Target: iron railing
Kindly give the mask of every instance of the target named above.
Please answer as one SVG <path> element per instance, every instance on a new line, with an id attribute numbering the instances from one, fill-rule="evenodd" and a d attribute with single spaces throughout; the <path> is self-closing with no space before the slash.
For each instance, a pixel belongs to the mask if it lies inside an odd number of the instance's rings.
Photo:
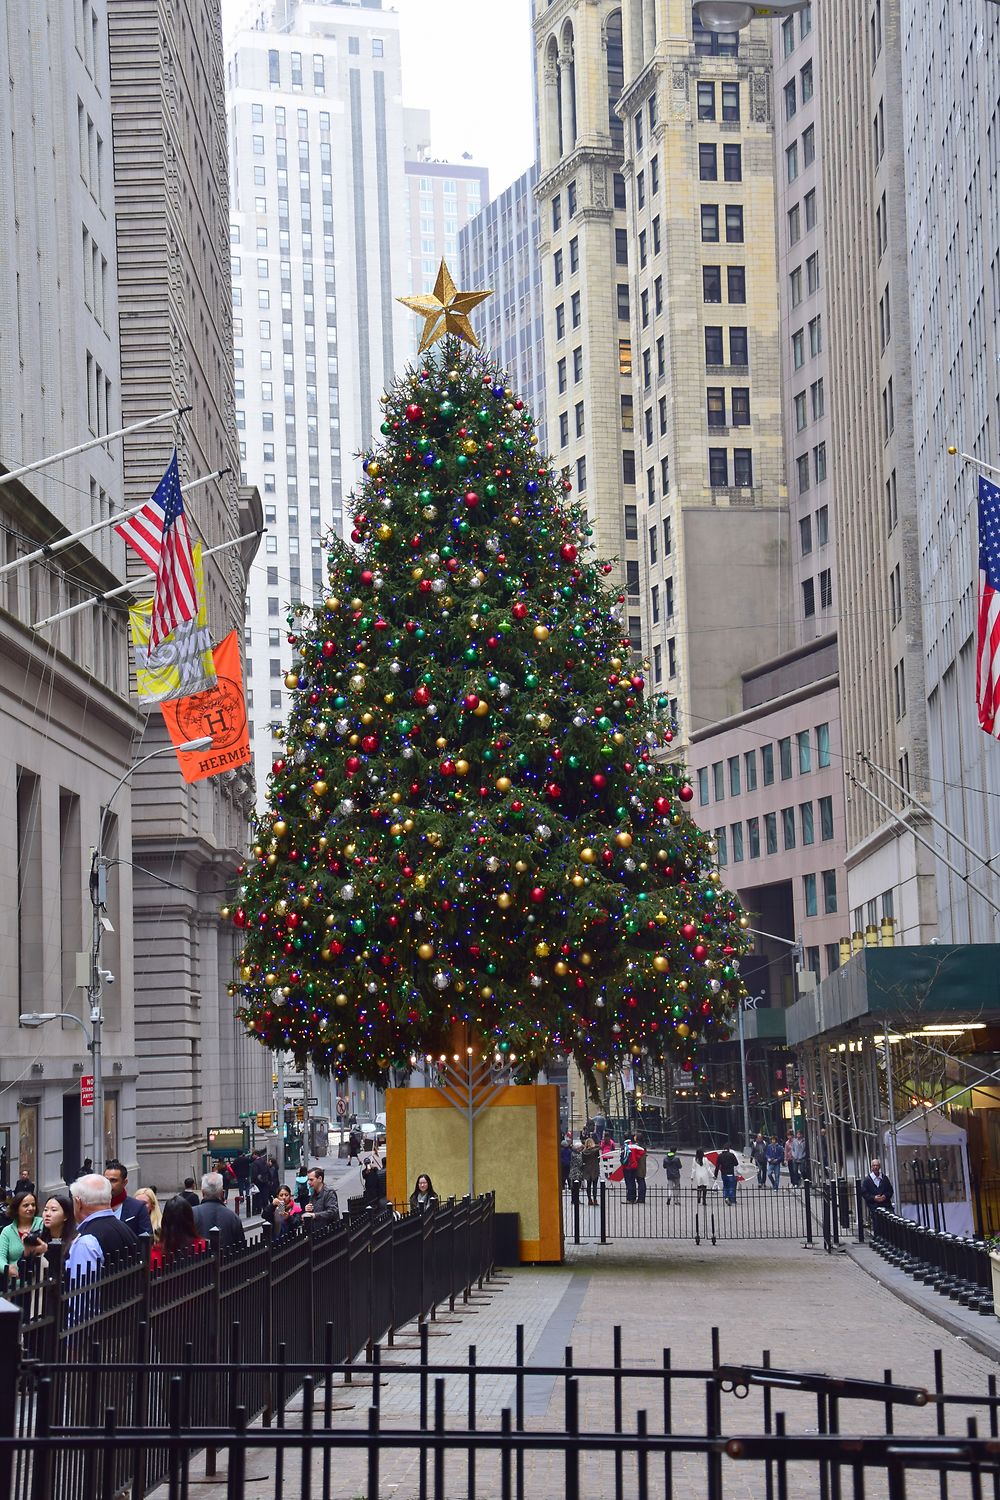
<path id="1" fill-rule="evenodd" d="M 777 1190 L 744 1182 L 738 1186 L 735 1202 L 726 1204 L 721 1191 L 647 1186 L 642 1201 L 631 1201 L 623 1185 L 598 1181 L 590 1194 L 585 1183 L 572 1183 L 562 1196 L 565 1240 L 576 1245 L 638 1239 L 688 1240 L 696 1244 L 758 1239 L 797 1239 L 811 1245 L 813 1239 L 813 1205 L 810 1193 L 786 1184 Z"/>
<path id="2" fill-rule="evenodd" d="M 949 1393 L 939 1351 L 927 1385 L 849 1378 L 774 1368 L 765 1349 L 760 1365 L 725 1361 L 714 1329 L 709 1365 L 677 1365 L 669 1349 L 624 1359 L 622 1329 L 613 1328 L 610 1363 L 579 1364 L 570 1346 L 562 1363 L 527 1358 L 524 1328 L 517 1327 L 513 1363 L 483 1363 L 474 1344 L 465 1360 L 432 1364 L 428 1324 L 422 1323 L 416 1363 L 374 1347 L 369 1362 L 244 1366 L 244 1374 L 271 1390 L 275 1403 L 259 1426 L 233 1388 L 220 1415 L 199 1407 L 200 1377 L 221 1385 L 235 1377 L 232 1363 L 165 1362 L 166 1418 L 143 1425 L 111 1405 L 86 1421 L 59 1411 L 54 1392 L 62 1371 L 42 1365 L 31 1369 L 38 1397 L 33 1430 L 11 1437 L 18 1361 L 16 1317 L 0 1315 L 0 1487 L 5 1465 L 32 1477 L 31 1500 L 62 1498 L 59 1476 L 78 1471 L 87 1476 L 86 1500 L 113 1500 L 125 1489 L 140 1497 L 140 1476 L 163 1475 L 162 1500 L 187 1500 L 207 1473 L 202 1451 L 222 1461 L 227 1500 L 375 1500 L 389 1494 L 422 1500 L 536 1495 L 542 1484 L 571 1500 L 686 1495 L 722 1500 L 760 1496 L 762 1500 L 924 1500 L 977 1500 L 1000 1491 L 1000 1401 L 994 1376 L 983 1393 Z M 93 1359 L 80 1364 L 80 1375 L 100 1379 L 105 1365 Z M 363 1411 L 342 1413 L 348 1381 Z M 121 1372 L 135 1385 L 144 1366 L 133 1361 Z M 285 1408 L 292 1389 L 302 1393 L 294 1407 Z"/>
<path id="3" fill-rule="evenodd" d="M 21 1354 L 15 1432 L 24 1442 L 43 1431 L 84 1433 L 100 1428 L 112 1411 L 116 1427 L 146 1431 L 167 1428 L 177 1417 L 216 1430 L 238 1409 L 251 1420 L 278 1410 L 311 1371 L 338 1365 L 350 1382 L 352 1364 L 362 1356 L 370 1359 L 383 1338 L 392 1344 L 400 1326 L 433 1319 L 440 1306 L 468 1300 L 493 1272 L 493 1195 L 448 1202 L 410 1218 L 384 1210 L 325 1227 L 302 1221 L 275 1240 L 266 1225 L 258 1240 L 222 1252 L 216 1231 L 213 1252 L 180 1259 L 163 1270 L 151 1270 L 147 1259 L 111 1266 L 101 1275 L 72 1284 L 58 1267 L 11 1294 Z M 35 1448 L 23 1446 L 11 1492 L 15 1500 L 90 1500 L 104 1482 L 97 1452 L 83 1444 L 38 1449 L 39 1463 L 28 1461 Z M 109 1476 L 116 1495 L 129 1489 L 137 1500 L 167 1474 L 167 1448 L 157 1442 L 117 1445 Z M 179 1370 L 187 1372 L 178 1387 L 174 1378 Z"/>
<path id="4" fill-rule="evenodd" d="M 938 1231 L 879 1208 L 873 1211 L 870 1220 L 870 1244 L 882 1257 L 916 1280 L 932 1287 L 939 1293 L 975 1311 L 993 1317 L 994 1313 L 991 1266 L 988 1248 L 983 1241 L 955 1234 Z"/>

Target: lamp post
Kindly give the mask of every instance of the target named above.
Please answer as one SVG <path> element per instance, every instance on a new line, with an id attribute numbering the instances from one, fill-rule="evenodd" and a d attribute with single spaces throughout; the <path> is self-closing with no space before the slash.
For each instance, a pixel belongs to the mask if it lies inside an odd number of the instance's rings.
<path id="1" fill-rule="evenodd" d="M 693 0 L 693 11 L 704 29 L 717 32 L 730 33 L 746 28 L 755 18 L 783 18 L 805 8 L 810 0 Z"/>
<path id="2" fill-rule="evenodd" d="M 745 1010 L 750 1009 L 756 1010 L 758 1002 L 765 998 L 764 994 L 751 997 L 745 997 L 740 1000 L 738 1010 L 738 1032 L 740 1056 L 742 1104 L 745 1144 L 745 1153 L 749 1156 L 751 1143 L 748 1086 L 745 1044 L 744 1015 Z"/>
<path id="3" fill-rule="evenodd" d="M 19 1026 L 34 1029 L 57 1019 L 68 1020 L 80 1026 L 87 1040 L 87 1048 L 93 1056 L 94 1048 L 94 1039 L 92 1031 L 79 1016 L 68 1012 L 28 1012 L 19 1016 Z M 98 1136 L 98 1130 L 95 1113 L 92 1123 L 92 1152 L 96 1155 Z"/>
<path id="4" fill-rule="evenodd" d="M 176 746 L 168 744 L 157 747 L 132 764 L 117 781 L 105 805 L 100 821 L 97 845 L 92 852 L 89 888 L 92 907 L 92 927 L 88 993 L 91 1025 L 93 1029 L 91 1045 L 94 1071 L 94 1170 L 101 1173 L 104 1163 L 104 1098 L 102 1042 L 103 1014 L 101 1000 L 104 980 L 115 978 L 99 966 L 102 931 L 114 930 L 106 911 L 108 866 L 114 862 L 104 856 L 103 849 L 108 817 L 114 799 L 124 784 L 139 768 L 158 755 L 170 752 L 189 752 L 207 749 L 212 743 L 212 736 L 201 736 Z"/>

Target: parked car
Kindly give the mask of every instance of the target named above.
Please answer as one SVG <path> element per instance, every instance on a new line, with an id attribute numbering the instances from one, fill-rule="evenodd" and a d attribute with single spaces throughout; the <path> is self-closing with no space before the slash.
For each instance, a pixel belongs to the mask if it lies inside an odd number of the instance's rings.
<path id="1" fill-rule="evenodd" d="M 366 1150 L 383 1145 L 386 1139 L 383 1119 L 381 1125 L 377 1121 L 359 1121 L 357 1128 L 361 1133 L 363 1145 Z"/>

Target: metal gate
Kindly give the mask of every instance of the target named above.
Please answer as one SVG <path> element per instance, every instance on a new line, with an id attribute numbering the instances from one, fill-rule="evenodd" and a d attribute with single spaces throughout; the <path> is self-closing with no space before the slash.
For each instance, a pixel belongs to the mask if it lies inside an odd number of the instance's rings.
<path id="1" fill-rule="evenodd" d="M 682 1188 L 647 1187 L 643 1199 L 630 1200 L 622 1184 L 599 1182 L 591 1202 L 583 1185 L 575 1184 L 563 1194 L 563 1220 L 565 1241 L 578 1244 L 654 1239 L 691 1241 L 695 1243 L 745 1240 L 798 1239 L 811 1244 L 813 1236 L 812 1198 L 807 1188 L 782 1187 L 778 1189 L 740 1183 L 734 1204 L 725 1202 L 721 1192 Z"/>

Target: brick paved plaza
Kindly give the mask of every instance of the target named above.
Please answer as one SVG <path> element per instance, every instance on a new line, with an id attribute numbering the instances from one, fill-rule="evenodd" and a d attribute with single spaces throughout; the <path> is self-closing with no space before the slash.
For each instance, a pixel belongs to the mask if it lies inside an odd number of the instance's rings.
<path id="1" fill-rule="evenodd" d="M 889 1370 L 898 1383 L 933 1386 L 935 1349 L 943 1350 L 946 1389 L 978 1395 L 998 1368 L 996 1361 L 904 1302 L 846 1254 L 832 1255 L 788 1241 L 703 1244 L 646 1241 L 568 1248 L 564 1267 L 518 1268 L 433 1326 L 429 1351 L 432 1363 L 464 1362 L 473 1343 L 479 1365 L 513 1363 L 516 1325 L 524 1325 L 526 1362 L 535 1367 L 561 1365 L 571 1344 L 576 1367 L 611 1364 L 613 1325 L 621 1325 L 624 1364 L 634 1367 L 658 1367 L 668 1347 L 674 1367 L 702 1371 L 711 1364 L 711 1327 L 720 1326 L 722 1361 L 760 1365 L 767 1349 L 773 1366 L 881 1381 Z M 389 1367 L 380 1392 L 383 1427 L 418 1425 L 418 1381 L 398 1368 L 417 1361 L 417 1339 L 405 1335 L 381 1356 Z M 561 1378 L 551 1375 L 525 1381 L 526 1427 L 563 1429 L 564 1393 Z M 385 1452 L 382 1461 L 380 1495 L 408 1500 L 419 1494 L 417 1460 L 412 1454 Z M 512 1377 L 483 1377 L 476 1384 L 476 1422 L 483 1429 L 498 1427 L 502 1408 L 515 1402 Z M 704 1384 L 677 1381 L 673 1397 L 674 1431 L 705 1432 Z M 581 1428 L 611 1430 L 611 1383 L 581 1380 Z M 661 1419 L 661 1384 L 635 1377 L 624 1385 L 625 1429 L 634 1430 L 636 1409 L 649 1408 L 651 1427 Z M 754 1389 L 746 1401 L 723 1397 L 723 1431 L 751 1433 L 763 1430 L 762 1394 Z M 527 1456 L 528 1494 L 562 1493 L 562 1457 L 555 1455 Z M 337 1391 L 333 1423 L 354 1428 L 365 1426 L 372 1394 L 369 1384 Z M 334 1495 L 349 1500 L 364 1491 L 365 1461 L 362 1452 L 334 1455 Z M 674 1492 L 697 1499 L 705 1493 L 705 1459 L 681 1456 L 673 1461 Z M 586 1500 L 614 1496 L 612 1459 L 592 1454 L 584 1462 Z M 816 1431 L 815 1404 L 811 1397 L 775 1395 L 774 1410 L 787 1410 L 789 1430 Z M 843 1403 L 841 1430 L 881 1432 L 882 1408 Z M 454 1375 L 446 1383 L 446 1425 L 464 1427 L 469 1416 L 465 1380 Z M 765 1496 L 762 1475 L 746 1466 L 733 1487 L 733 1464 L 727 1460 L 727 1495 Z M 477 1497 L 500 1496 L 498 1464 L 481 1455 Z M 929 1412 L 897 1410 L 896 1432 L 932 1432 Z M 467 1496 L 464 1456 L 449 1454 L 447 1495 Z M 939 1494 L 937 1477 L 911 1477 L 907 1495 L 915 1499 Z M 988 1342 L 1000 1324 L 968 1314 L 970 1330 Z M 264 1481 L 273 1474 L 270 1456 L 251 1454 L 249 1472 Z M 650 1495 L 669 1495 L 661 1460 L 651 1475 Z M 199 1484 L 203 1500 L 222 1500 L 225 1485 Z M 879 1475 L 868 1476 L 867 1497 L 880 1496 Z M 793 1465 L 789 1495 L 811 1498 L 812 1488 L 795 1489 Z M 297 1484 L 297 1461 L 289 1459 L 286 1477 Z M 624 1496 L 637 1493 L 626 1465 Z M 290 1426 L 299 1422 L 296 1408 L 289 1413 Z M 981 1433 L 989 1431 L 980 1410 Z"/>

